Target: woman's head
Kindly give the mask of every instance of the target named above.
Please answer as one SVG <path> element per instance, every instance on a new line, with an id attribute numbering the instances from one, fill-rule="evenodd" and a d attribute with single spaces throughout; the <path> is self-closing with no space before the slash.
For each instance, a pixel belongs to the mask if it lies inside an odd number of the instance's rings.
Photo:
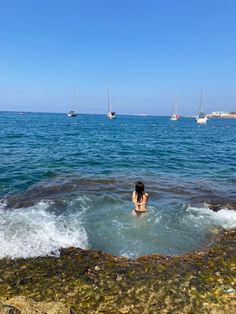
<path id="1" fill-rule="evenodd" d="M 137 201 L 139 202 L 143 201 L 142 200 L 144 189 L 144 184 L 142 182 L 138 181 L 135 186 L 135 190 L 137 194 Z"/>
<path id="2" fill-rule="evenodd" d="M 144 190 L 144 184 L 140 181 L 138 181 L 135 186 L 135 191 L 138 193 L 142 193 Z"/>

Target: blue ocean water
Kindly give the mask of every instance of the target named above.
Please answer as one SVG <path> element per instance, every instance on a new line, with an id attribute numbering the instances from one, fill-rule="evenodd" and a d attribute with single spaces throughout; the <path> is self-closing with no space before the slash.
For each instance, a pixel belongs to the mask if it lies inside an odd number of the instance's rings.
<path id="1" fill-rule="evenodd" d="M 120 116 L 114 120 L 108 120 L 105 115 L 80 115 L 69 119 L 65 114 L 19 113 L 0 112 L 0 162 L 1 166 L 0 181 L 0 239 L 2 246 L 0 257 L 23 257 L 56 254 L 61 247 L 73 246 L 101 250 L 118 255 L 133 257 L 153 253 L 173 255 L 197 250 L 204 246 L 217 227 L 231 228 L 236 226 L 235 202 L 236 190 L 236 119 L 211 119 L 204 125 L 199 126 L 193 118 L 183 118 L 178 121 L 170 121 L 169 117 L 143 116 Z M 139 217 L 132 214 L 131 196 L 136 180 L 142 180 L 150 196 L 148 214 Z M 222 209 L 216 213 L 209 208 Z"/>

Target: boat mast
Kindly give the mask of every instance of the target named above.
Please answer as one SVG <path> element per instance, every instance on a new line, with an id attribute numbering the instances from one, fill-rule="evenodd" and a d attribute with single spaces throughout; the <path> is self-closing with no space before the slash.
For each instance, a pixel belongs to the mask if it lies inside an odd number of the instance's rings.
<path id="1" fill-rule="evenodd" d="M 202 112 L 202 87 L 201 89 L 200 99 L 199 108 L 199 112 Z"/>
<path id="2" fill-rule="evenodd" d="M 110 92 L 110 88 L 108 85 L 108 112 L 111 112 L 112 108 L 111 110 L 111 97 Z"/>
<path id="3" fill-rule="evenodd" d="M 176 115 L 176 95 L 174 98 L 173 112 L 173 113 L 171 114 Z"/>
<path id="4" fill-rule="evenodd" d="M 73 88 L 73 106 L 72 107 L 74 112 L 75 110 L 75 85 Z"/>

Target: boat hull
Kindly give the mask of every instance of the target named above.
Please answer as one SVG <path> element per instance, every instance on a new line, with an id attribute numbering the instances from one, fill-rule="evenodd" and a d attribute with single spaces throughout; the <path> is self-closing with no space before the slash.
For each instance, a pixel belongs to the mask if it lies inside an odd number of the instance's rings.
<path id="1" fill-rule="evenodd" d="M 108 112 L 107 117 L 110 119 L 115 119 L 116 117 L 116 116 L 115 112 Z"/>
<path id="2" fill-rule="evenodd" d="M 69 111 L 67 115 L 69 116 L 67 117 L 76 117 L 77 115 L 78 114 L 74 111 L 70 111 L 70 113 Z"/>
<path id="3" fill-rule="evenodd" d="M 206 124 L 207 122 L 207 118 L 197 118 L 197 123 L 200 124 Z"/>
<path id="4" fill-rule="evenodd" d="M 171 116 L 170 120 L 172 121 L 176 121 L 180 119 L 180 116 L 175 114 Z"/>

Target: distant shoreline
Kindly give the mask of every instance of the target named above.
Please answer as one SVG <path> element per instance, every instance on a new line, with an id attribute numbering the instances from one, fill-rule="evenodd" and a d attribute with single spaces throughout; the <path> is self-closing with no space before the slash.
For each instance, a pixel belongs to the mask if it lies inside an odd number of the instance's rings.
<path id="1" fill-rule="evenodd" d="M 229 114 L 222 116 L 217 116 L 209 114 L 208 116 L 207 114 L 207 117 L 213 119 L 211 118 L 220 119 L 236 119 L 236 114 Z"/>
<path id="2" fill-rule="evenodd" d="M 65 112 L 47 112 L 23 111 L 12 111 L 0 110 L 0 114 L 4 113 L 15 114 L 23 115 L 30 114 L 50 114 L 67 115 L 67 113 Z M 234 113 L 229 113 L 225 115 L 222 115 L 218 116 L 210 114 L 206 114 L 207 118 L 212 119 L 236 119 L 236 112 L 232 112 Z M 144 118 L 149 117 L 170 117 L 170 115 L 161 115 L 155 114 L 157 115 L 151 114 L 124 114 L 120 113 L 119 116 L 127 116 L 144 117 Z M 105 113 L 82 113 L 82 112 L 78 114 L 81 115 L 100 115 L 102 116 L 107 114 Z M 196 119 L 197 115 L 180 115 L 180 118 L 187 118 Z"/>

